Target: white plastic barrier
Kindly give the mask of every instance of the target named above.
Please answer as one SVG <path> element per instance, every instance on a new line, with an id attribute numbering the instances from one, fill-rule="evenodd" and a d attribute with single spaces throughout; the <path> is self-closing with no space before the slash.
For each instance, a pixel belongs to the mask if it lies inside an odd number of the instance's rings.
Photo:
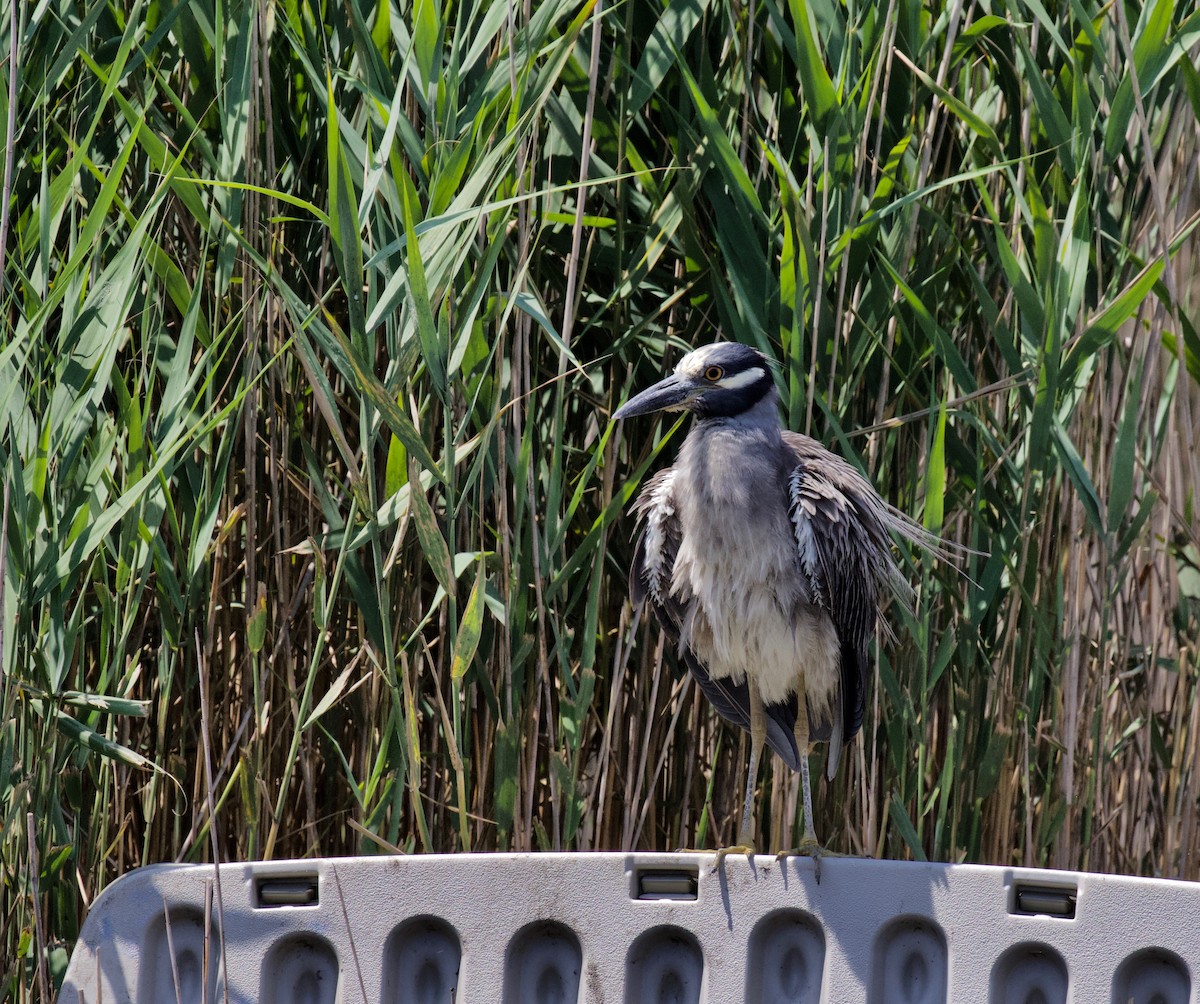
<path id="1" fill-rule="evenodd" d="M 1030 869 L 825 858 L 817 884 L 811 859 L 731 856 L 715 873 L 712 854 L 572 853 L 378 857 L 229 864 L 220 868 L 221 925 L 212 866 L 151 866 L 113 882 L 96 901 L 81 932 L 59 999 L 62 1004 L 193 1004 L 224 1001 L 267 1004 L 464 1004 L 695 1004 L 828 1002 L 832 1004 L 937 1004 L 948 1001 L 1005 1004 L 1196 1004 L 1200 962 L 1200 884 Z"/>

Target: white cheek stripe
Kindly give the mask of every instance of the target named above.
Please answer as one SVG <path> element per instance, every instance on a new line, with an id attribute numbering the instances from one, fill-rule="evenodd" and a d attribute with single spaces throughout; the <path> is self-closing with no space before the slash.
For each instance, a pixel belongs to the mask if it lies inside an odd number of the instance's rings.
<path id="1" fill-rule="evenodd" d="M 737 390 L 745 388 L 759 381 L 767 374 L 762 367 L 754 366 L 742 372 L 727 377 L 716 382 L 716 385 L 724 389 Z"/>

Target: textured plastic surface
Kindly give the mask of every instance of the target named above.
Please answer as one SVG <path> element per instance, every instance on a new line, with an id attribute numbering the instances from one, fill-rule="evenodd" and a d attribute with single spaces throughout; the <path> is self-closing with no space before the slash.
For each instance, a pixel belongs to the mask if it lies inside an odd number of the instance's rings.
<path id="1" fill-rule="evenodd" d="M 215 878 L 211 866 L 154 866 L 115 881 L 97 900 L 82 931 L 59 1000 L 62 1004 L 189 1003 L 229 1001 L 298 1004 L 501 1002 L 505 1004 L 724 1004 L 741 1001 L 751 1004 L 939 1004 L 943 1002 L 1196 1004 L 1200 959 L 1200 884 L 1091 874 L 834 858 L 824 860 L 818 885 L 811 860 L 731 857 L 716 872 L 711 854 L 578 854 L 381 857 L 224 865 L 219 869 L 225 933 L 223 963 L 215 895 L 205 933 L 206 900 Z"/>

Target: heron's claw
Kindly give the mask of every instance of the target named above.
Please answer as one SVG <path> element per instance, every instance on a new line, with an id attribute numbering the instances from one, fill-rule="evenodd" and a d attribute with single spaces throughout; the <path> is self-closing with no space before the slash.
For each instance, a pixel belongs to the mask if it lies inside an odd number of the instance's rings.
<path id="1" fill-rule="evenodd" d="M 726 857 L 731 854 L 745 854 L 748 862 L 752 863 L 757 851 L 753 843 L 745 840 L 734 845 L 720 848 L 715 851 L 716 861 L 711 874 L 715 874 L 721 867 Z"/>
<path id="2" fill-rule="evenodd" d="M 806 832 L 799 845 L 794 848 L 781 851 L 776 854 L 776 861 L 783 862 L 787 857 L 798 856 L 809 857 L 813 859 L 814 865 L 814 877 L 819 885 L 821 874 L 821 858 L 826 857 L 839 857 L 844 855 L 825 849 L 818 841 L 813 833 Z"/>

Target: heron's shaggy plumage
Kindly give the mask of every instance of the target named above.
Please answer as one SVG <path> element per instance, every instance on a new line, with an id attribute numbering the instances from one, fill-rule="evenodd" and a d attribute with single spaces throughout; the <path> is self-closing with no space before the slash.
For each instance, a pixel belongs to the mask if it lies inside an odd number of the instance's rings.
<path id="1" fill-rule="evenodd" d="M 722 716 L 744 729 L 750 726 L 749 680 L 758 688 L 767 716 L 765 741 L 794 770 L 803 752 L 796 747 L 797 692 L 802 681 L 810 739 L 830 741 L 827 776 L 835 773 L 841 749 L 861 728 L 870 669 L 869 647 L 884 596 L 907 597 L 907 584 L 896 567 L 891 548 L 892 532 L 928 547 L 934 538 L 882 500 L 863 474 L 814 440 L 782 428 L 776 389 L 764 357 L 747 347 L 727 343 L 700 347 L 681 361 L 673 376 L 628 402 L 621 413 L 687 408 L 698 415 L 674 465 L 650 478 L 633 506 L 642 526 L 629 579 L 634 602 L 647 601 L 701 688 Z"/>

